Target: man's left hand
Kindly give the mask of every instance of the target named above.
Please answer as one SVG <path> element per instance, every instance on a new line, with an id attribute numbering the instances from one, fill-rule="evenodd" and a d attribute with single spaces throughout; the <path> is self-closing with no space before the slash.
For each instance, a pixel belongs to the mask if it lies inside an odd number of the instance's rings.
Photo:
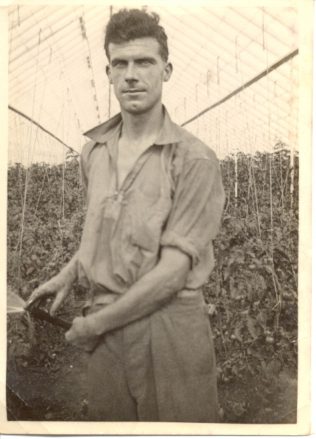
<path id="1" fill-rule="evenodd" d="M 65 337 L 68 342 L 89 351 L 93 350 L 100 338 L 100 337 L 95 334 L 93 330 L 93 326 L 90 321 L 88 316 L 86 317 L 76 317 L 73 321 L 71 328 L 66 332 Z"/>

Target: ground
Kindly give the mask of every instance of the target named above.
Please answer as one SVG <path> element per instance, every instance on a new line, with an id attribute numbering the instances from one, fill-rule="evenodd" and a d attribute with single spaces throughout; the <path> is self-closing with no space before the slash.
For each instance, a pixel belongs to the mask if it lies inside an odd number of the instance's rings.
<path id="1" fill-rule="evenodd" d="M 55 352 L 38 353 L 37 358 L 25 357 L 17 360 L 14 356 L 8 356 L 7 397 L 8 419 L 13 420 L 80 421 L 87 420 L 87 410 L 88 406 L 85 371 L 86 363 L 86 354 L 80 350 L 63 342 L 62 337 L 62 330 L 56 329 L 56 333 L 60 339 L 60 343 L 55 345 Z M 246 374 L 239 379 L 226 383 L 219 382 L 219 397 L 221 409 L 222 422 L 230 423 L 296 423 L 296 380 L 294 371 L 284 370 L 280 371 L 272 371 L 269 379 L 262 376 L 256 377 Z"/>

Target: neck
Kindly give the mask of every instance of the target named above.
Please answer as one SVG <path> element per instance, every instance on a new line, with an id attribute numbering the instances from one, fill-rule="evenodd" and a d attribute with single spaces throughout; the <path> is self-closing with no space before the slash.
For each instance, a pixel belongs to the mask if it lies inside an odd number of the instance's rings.
<path id="1" fill-rule="evenodd" d="M 149 137 L 151 138 L 157 136 L 161 128 L 163 117 L 162 105 L 154 107 L 149 111 L 143 114 L 133 114 L 122 111 L 123 129 L 122 133 L 124 138 L 126 136 L 131 141 L 140 141 L 145 139 Z"/>

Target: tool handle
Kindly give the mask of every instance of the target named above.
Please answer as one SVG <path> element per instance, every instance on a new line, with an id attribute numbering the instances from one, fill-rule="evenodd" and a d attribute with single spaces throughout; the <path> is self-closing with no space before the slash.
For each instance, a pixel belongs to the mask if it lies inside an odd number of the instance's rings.
<path id="1" fill-rule="evenodd" d="M 49 322 L 56 326 L 58 326 L 62 328 L 67 330 L 70 329 L 70 328 L 72 324 L 69 322 L 54 316 L 51 316 L 48 312 L 43 310 L 43 309 L 36 307 L 32 307 L 28 310 L 30 314 L 39 319 L 45 321 Z"/>

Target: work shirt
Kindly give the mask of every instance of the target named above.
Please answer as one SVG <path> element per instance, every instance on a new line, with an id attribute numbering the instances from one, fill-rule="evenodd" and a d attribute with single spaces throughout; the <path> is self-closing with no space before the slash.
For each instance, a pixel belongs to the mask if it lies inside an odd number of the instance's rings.
<path id="1" fill-rule="evenodd" d="M 167 246 L 176 248 L 190 257 L 191 267 L 184 289 L 199 289 L 206 281 L 214 265 L 212 241 L 218 232 L 224 201 L 224 194 L 218 160 L 212 150 L 197 138 L 171 121 L 167 111 L 163 108 L 164 116 L 162 128 L 155 142 L 142 153 L 125 179 L 119 187 L 117 166 L 118 152 L 118 142 L 122 127 L 122 119 L 120 114 L 85 134 L 92 139 L 83 149 L 81 156 L 82 177 L 87 199 L 87 210 L 81 243 L 78 254 L 78 266 L 79 282 L 89 289 L 91 297 L 111 292 L 119 294 L 123 294 L 139 279 L 157 265 L 162 248 Z"/>

